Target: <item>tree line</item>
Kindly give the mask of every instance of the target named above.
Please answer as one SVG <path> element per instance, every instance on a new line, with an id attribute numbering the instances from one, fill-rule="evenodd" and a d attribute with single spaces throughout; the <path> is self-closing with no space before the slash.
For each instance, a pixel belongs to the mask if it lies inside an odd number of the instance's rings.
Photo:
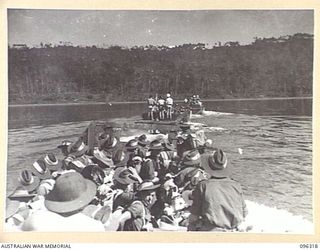
<path id="1" fill-rule="evenodd" d="M 312 95 L 313 53 L 313 35 L 301 33 L 290 36 L 284 36 L 277 38 L 255 38 L 251 44 L 241 45 L 237 42 L 228 42 L 222 45 L 207 48 L 204 43 L 192 44 L 185 44 L 173 47 L 161 46 L 137 46 L 130 48 L 115 46 L 104 48 L 93 46 L 81 47 L 66 43 L 57 45 L 47 44 L 30 48 L 24 45 L 14 45 L 8 47 L 8 65 L 9 103 L 38 103 L 45 102 L 50 103 L 87 100 L 96 101 L 122 101 L 145 100 L 149 94 L 164 94 L 171 91 L 173 97 L 182 99 L 193 94 L 198 94 L 203 98 L 235 98 L 308 96 Z"/>

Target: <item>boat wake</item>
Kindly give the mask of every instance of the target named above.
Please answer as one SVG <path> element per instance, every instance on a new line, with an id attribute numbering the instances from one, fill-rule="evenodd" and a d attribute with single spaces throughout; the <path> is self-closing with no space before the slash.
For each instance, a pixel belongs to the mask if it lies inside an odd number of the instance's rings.
<path id="1" fill-rule="evenodd" d="M 193 114 L 192 113 L 191 118 L 199 118 L 207 116 L 214 116 L 229 115 L 233 115 L 233 113 L 221 112 L 207 110 L 203 110 L 201 114 Z"/>
<path id="2" fill-rule="evenodd" d="M 213 132 L 226 131 L 227 129 L 220 127 L 204 127 L 205 132 Z"/>
<path id="3" fill-rule="evenodd" d="M 287 211 L 282 209 L 278 209 L 274 207 L 269 207 L 252 201 L 246 200 L 246 202 L 248 209 L 248 214 L 245 221 L 240 228 L 246 231 L 254 233 L 284 233 L 307 234 L 314 234 L 314 227 L 312 223 L 305 219 L 301 216 L 294 215 Z"/>

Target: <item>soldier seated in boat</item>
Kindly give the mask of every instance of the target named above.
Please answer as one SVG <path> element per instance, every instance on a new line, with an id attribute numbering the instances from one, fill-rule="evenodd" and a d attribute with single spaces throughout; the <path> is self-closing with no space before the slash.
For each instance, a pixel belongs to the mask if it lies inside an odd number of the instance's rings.
<path id="1" fill-rule="evenodd" d="M 114 211 L 120 206 L 124 208 L 133 201 L 135 197 L 135 193 L 133 191 L 133 186 L 135 183 L 139 183 L 139 181 L 132 169 L 128 169 L 127 167 L 120 167 L 115 170 L 115 172 L 113 176 L 113 184 L 111 187 L 114 191 L 113 200 L 113 204 L 112 206 Z"/>
<path id="2" fill-rule="evenodd" d="M 132 139 L 128 141 L 125 146 L 126 150 L 126 154 L 128 155 L 130 161 L 132 160 L 133 156 L 139 155 L 140 157 L 145 158 L 146 156 L 147 150 L 139 146 L 139 141 L 136 139 Z"/>
<path id="3" fill-rule="evenodd" d="M 179 157 L 182 157 L 184 153 L 190 150 L 196 149 L 198 148 L 198 144 L 197 139 L 195 134 L 191 133 L 189 134 L 181 134 L 177 136 L 177 153 Z"/>
<path id="4" fill-rule="evenodd" d="M 137 140 L 138 140 L 138 144 L 139 148 L 145 157 L 146 155 L 147 157 L 147 154 L 150 142 L 147 139 L 146 135 L 144 134 L 143 134 L 139 136 Z"/>
<path id="5" fill-rule="evenodd" d="M 165 150 L 162 144 L 159 140 L 155 140 L 151 142 L 149 148 L 150 154 L 144 161 L 142 170 L 144 170 L 143 173 L 148 173 L 147 175 L 145 174 L 140 174 L 143 180 L 147 178 L 143 176 L 150 176 L 148 177 L 150 181 L 157 182 L 159 181 L 159 178 L 157 176 L 161 166 L 160 165 L 160 153 Z M 151 171 L 153 170 L 154 172 Z M 152 179 L 150 178 L 153 177 Z"/>
<path id="6" fill-rule="evenodd" d="M 229 177 L 229 168 L 227 168 L 227 161 L 226 154 L 220 149 L 216 149 L 215 151 L 201 155 L 201 168 L 210 175 L 210 178 L 199 182 L 192 194 L 193 202 L 190 210 L 191 214 L 189 218 L 189 222 L 188 231 L 237 231 L 239 226 L 244 220 L 248 212 L 241 187 L 239 183 Z"/>
<path id="7" fill-rule="evenodd" d="M 167 174 L 176 174 L 178 171 L 177 161 L 180 159 L 177 155 L 174 145 L 167 142 L 163 142 L 162 145 L 164 149 L 164 150 L 160 152 L 159 157 L 159 161 L 158 178 L 162 184 Z"/>
<path id="8" fill-rule="evenodd" d="M 93 181 L 84 178 L 81 174 L 75 172 L 71 172 L 60 176 L 56 181 L 53 189 L 49 194 L 45 196 L 44 204 L 47 210 L 41 209 L 33 212 L 22 225 L 22 231 L 99 231 L 105 231 L 102 222 L 89 217 L 82 212 L 85 208 L 94 198 L 96 194 L 97 187 Z M 79 225 L 84 225 L 83 227 L 79 227 Z"/>
<path id="9" fill-rule="evenodd" d="M 155 190 L 159 188 L 160 184 L 156 185 L 154 183 L 146 181 L 140 184 L 137 191 L 136 198 L 128 207 L 129 208 L 124 209 L 120 218 L 118 221 L 118 226 L 119 224 L 118 230 L 123 231 L 152 231 L 153 227 L 151 222 L 152 218 L 150 211 L 151 207 L 153 206 L 156 201 L 156 195 Z"/>

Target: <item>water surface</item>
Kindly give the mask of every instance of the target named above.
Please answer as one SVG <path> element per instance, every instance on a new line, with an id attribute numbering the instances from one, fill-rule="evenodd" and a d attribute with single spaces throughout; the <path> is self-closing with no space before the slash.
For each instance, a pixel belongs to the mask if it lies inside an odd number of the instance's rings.
<path id="1" fill-rule="evenodd" d="M 212 139 L 215 145 L 224 149 L 228 157 L 228 164 L 233 173 L 233 178 L 241 182 L 247 199 L 273 207 L 284 209 L 296 215 L 301 215 L 312 222 L 312 100 L 308 99 L 286 100 L 218 101 L 204 102 L 207 110 L 204 115 L 194 115 L 191 120 L 207 124 L 206 133 L 208 138 Z M 145 108 L 144 104 L 136 103 L 134 104 L 115 104 L 111 106 L 102 104 L 94 105 L 76 105 L 9 107 L 8 156 L 7 187 L 9 192 L 15 187 L 14 181 L 20 170 L 28 167 L 39 157 L 48 152 L 60 153 L 56 146 L 64 139 L 75 140 L 92 120 L 100 120 L 113 119 L 133 125 Z M 124 131 L 123 135 L 144 133 L 143 128 L 130 126 L 128 130 Z M 239 148 L 243 149 L 243 154 L 239 154 Z"/>

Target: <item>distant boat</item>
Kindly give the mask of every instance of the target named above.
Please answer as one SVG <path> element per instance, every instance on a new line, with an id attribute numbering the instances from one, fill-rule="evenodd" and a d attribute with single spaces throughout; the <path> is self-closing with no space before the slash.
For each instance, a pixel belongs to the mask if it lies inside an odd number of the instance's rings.
<path id="1" fill-rule="evenodd" d="M 202 103 L 203 102 L 197 102 L 195 103 L 191 103 L 189 104 L 189 108 L 192 114 L 202 114 L 205 109 Z"/>
<path id="2" fill-rule="evenodd" d="M 135 123 L 140 124 L 150 124 L 165 125 L 176 125 L 177 123 L 176 121 L 164 120 L 159 121 L 151 120 L 137 120 L 139 121 L 135 121 Z"/>
<path id="3" fill-rule="evenodd" d="M 150 120 L 149 115 L 148 117 L 148 112 L 144 112 L 142 115 L 142 120 L 147 122 L 143 122 L 145 123 L 164 123 L 162 124 L 168 123 L 172 124 L 173 123 L 182 122 L 186 122 L 190 121 L 191 112 L 190 111 L 189 106 L 188 108 L 184 108 L 181 106 L 176 105 L 173 110 L 172 119 L 165 118 L 165 119 L 160 120 L 158 115 L 155 112 L 154 117 L 156 117 L 158 118 L 154 120 Z"/>

